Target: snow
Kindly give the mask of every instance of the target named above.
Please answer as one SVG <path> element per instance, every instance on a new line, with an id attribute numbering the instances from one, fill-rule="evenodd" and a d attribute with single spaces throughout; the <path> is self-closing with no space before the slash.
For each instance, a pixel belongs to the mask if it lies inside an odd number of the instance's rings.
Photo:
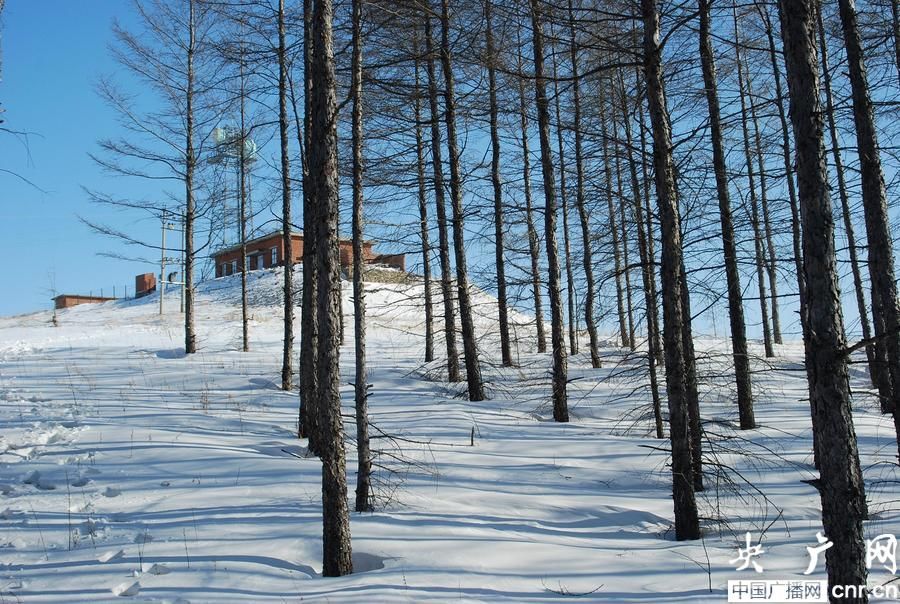
<path id="1" fill-rule="evenodd" d="M 425 366 L 422 286 L 415 284 L 371 284 L 367 295 L 370 404 L 378 463 L 376 512 L 351 515 L 355 574 L 339 578 L 321 578 L 320 464 L 295 436 L 298 397 L 279 390 L 281 344 L 280 271 L 251 273 L 251 353 L 236 352 L 240 339 L 239 278 L 229 277 L 200 284 L 197 305 L 200 352 L 185 357 L 176 290 L 167 301 L 167 314 L 159 317 L 157 296 L 60 310 L 55 328 L 48 311 L 0 320 L 0 602 L 233 602 L 294 601 L 369 602 L 467 601 L 554 602 L 570 600 L 616 602 L 723 602 L 727 579 L 825 579 L 823 562 L 811 577 L 802 576 L 820 524 L 817 492 L 803 480 L 813 479 L 809 414 L 799 344 L 784 345 L 773 362 L 754 361 L 758 431 L 739 433 L 729 387 L 728 343 L 713 339 L 698 339 L 708 446 L 708 489 L 700 497 L 705 539 L 698 542 L 674 542 L 666 442 L 651 438 L 652 418 L 642 358 L 606 343 L 603 369 L 593 370 L 585 353 L 569 359 L 571 424 L 554 424 L 549 403 L 549 355 L 534 352 L 528 315 L 514 312 L 517 368 L 501 369 L 495 329 L 496 303 L 485 292 L 474 295 L 489 401 L 466 402 L 463 385 L 443 382 L 440 360 Z M 855 418 L 870 503 L 866 537 L 900 533 L 894 491 L 896 445 L 892 422 L 879 414 L 862 372 L 854 367 Z M 734 558 L 747 530 L 764 545 L 763 574 L 735 571 Z M 342 356 L 346 426 L 352 436 L 352 320 Z M 869 585 L 884 583 L 893 576 L 876 563 Z M 355 450 L 348 439 L 350 493 L 355 483 Z M 345 284 L 344 311 L 351 316 L 350 284 Z"/>

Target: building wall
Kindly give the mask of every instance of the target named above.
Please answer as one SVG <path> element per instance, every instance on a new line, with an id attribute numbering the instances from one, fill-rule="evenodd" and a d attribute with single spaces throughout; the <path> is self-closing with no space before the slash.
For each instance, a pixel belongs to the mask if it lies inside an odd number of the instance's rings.
<path id="1" fill-rule="evenodd" d="M 137 298 L 148 294 L 156 290 L 156 275 L 153 273 L 147 273 L 135 276 L 135 294 Z"/>
<path id="2" fill-rule="evenodd" d="M 280 232 L 247 244 L 248 270 L 255 270 L 283 265 L 284 259 L 283 238 Z M 223 252 L 214 255 L 216 277 L 224 276 L 239 273 L 241 269 L 241 252 L 239 248 Z M 405 264 L 404 254 L 380 256 L 373 251 L 373 242 L 365 242 L 363 246 L 363 256 L 366 263 L 382 263 L 404 270 Z M 351 240 L 342 240 L 339 245 L 339 254 L 340 264 L 343 269 L 352 268 L 353 256 Z M 302 262 L 304 247 L 303 234 L 292 234 L 292 255 L 294 264 Z M 277 258 L 273 260 L 273 249 L 275 254 Z M 386 261 L 381 259 L 391 259 Z"/>
<path id="3" fill-rule="evenodd" d="M 58 295 L 54 300 L 56 309 L 61 309 L 68 308 L 82 304 L 93 303 L 99 303 L 114 300 L 116 298 L 76 295 Z"/>

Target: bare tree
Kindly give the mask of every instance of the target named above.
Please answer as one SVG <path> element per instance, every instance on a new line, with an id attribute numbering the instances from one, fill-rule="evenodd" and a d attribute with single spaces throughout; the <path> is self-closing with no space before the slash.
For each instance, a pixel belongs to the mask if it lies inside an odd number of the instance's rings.
<path id="1" fill-rule="evenodd" d="M 495 248 L 498 312 L 501 347 L 501 362 L 503 366 L 511 366 L 513 362 L 510 343 L 507 290 L 504 251 L 504 227 L 503 196 L 500 165 L 500 141 L 498 120 L 499 108 L 497 97 L 496 66 L 498 54 L 495 48 L 492 27 L 492 0 L 484 0 L 485 40 L 485 61 L 488 73 L 488 87 L 490 111 L 491 163 L 491 179 L 493 192 Z"/>
<path id="2" fill-rule="evenodd" d="M 829 585 L 866 585 L 866 571 L 862 524 L 865 513 L 864 490 L 851 411 L 847 359 L 837 275 L 832 208 L 829 192 L 823 134 L 824 125 L 819 96 L 818 64 L 815 39 L 817 2 L 813 0 L 780 0 L 781 26 L 790 98 L 790 112 L 796 145 L 799 194 L 803 223 L 803 248 L 807 293 L 808 329 L 805 338 L 807 372 L 809 377 L 812 416 L 820 464 L 820 493 L 824 531 L 835 545 L 825 551 Z M 841 601 L 867 602 L 864 592 L 856 598 Z"/>
<path id="3" fill-rule="evenodd" d="M 862 197 L 868 244 L 868 261 L 873 293 L 872 298 L 876 335 L 885 340 L 892 399 L 890 407 L 893 411 L 895 428 L 898 435 L 898 450 L 900 450 L 900 364 L 900 308 L 898 304 L 894 265 L 893 242 L 887 208 L 886 192 L 862 43 L 858 26 L 854 0 L 839 0 L 838 4 L 847 56 L 853 111 L 862 188 Z"/>
<path id="4" fill-rule="evenodd" d="M 719 101 L 717 88 L 716 71 L 712 43 L 710 5 L 710 0 L 698 0 L 700 26 L 700 52 L 706 97 L 709 114 L 714 167 L 726 277 L 731 339 L 741 429 L 751 429 L 755 427 L 752 393 L 740 277 L 737 261 L 737 250 L 730 198 Z"/>
<path id="5" fill-rule="evenodd" d="M 691 431 L 688 423 L 687 362 L 684 347 L 684 322 L 691 317 L 685 317 L 682 288 L 684 287 L 680 219 L 676 190 L 670 128 L 662 75 L 662 47 L 660 41 L 659 13 L 656 0 L 641 0 L 641 11 L 644 28 L 644 70 L 653 142 L 653 155 L 658 206 L 662 233 L 662 259 L 661 266 L 663 309 L 663 332 L 672 455 L 673 490 L 676 536 L 677 540 L 691 540 L 700 538 L 699 518 L 695 499 L 691 439 Z"/>
<path id="6" fill-rule="evenodd" d="M 370 496 L 372 463 L 368 431 L 368 387 L 366 363 L 366 312 L 364 280 L 365 276 L 363 196 L 363 154 L 362 82 L 363 78 L 361 26 L 362 12 L 362 0 L 353 0 L 351 5 L 352 17 L 352 64 L 351 68 L 352 122 L 353 204 L 352 219 L 353 271 L 355 353 L 355 407 L 358 465 L 355 510 L 361 512 L 371 509 Z"/>
<path id="7" fill-rule="evenodd" d="M 553 419 L 558 422 L 569 422 L 567 394 L 567 359 L 564 333 L 561 288 L 561 279 L 556 234 L 556 217 L 557 213 L 553 163 L 550 139 L 550 118 L 544 72 L 544 55 L 540 0 L 530 0 L 530 8 L 533 38 L 535 99 L 537 107 L 545 203 L 545 240 L 548 262 L 548 282 L 551 310 L 551 337 L 553 364 L 552 379 Z"/>
<path id="8" fill-rule="evenodd" d="M 323 543 L 323 576 L 341 576 L 352 572 L 350 531 L 341 408 L 339 352 L 340 348 L 341 283 L 340 274 L 338 221 L 337 108 L 332 26 L 333 9 L 331 0 L 313 0 L 311 39 L 312 53 L 310 77 L 314 84 L 310 98 L 309 165 L 310 206 L 316 208 L 315 221 L 318 225 L 315 256 L 318 276 L 316 307 L 319 328 L 317 368 L 318 378 L 317 404 L 318 408 L 322 467 Z"/>
<path id="9" fill-rule="evenodd" d="M 432 156 L 433 180 L 439 239 L 439 255 L 441 267 L 441 286 L 444 310 L 444 333 L 447 352 L 448 382 L 461 382 L 461 377 L 456 339 L 455 316 L 456 312 L 453 293 L 450 260 L 448 227 L 447 222 L 441 146 L 440 116 L 432 28 L 432 13 L 429 2 L 425 0 L 424 9 L 426 65 L 430 113 Z"/>
<path id="10" fill-rule="evenodd" d="M 282 213 L 282 231 L 284 254 L 284 324 L 282 370 L 282 389 L 289 392 L 293 386 L 293 349 L 294 331 L 293 260 L 292 207 L 289 144 L 289 126 L 287 101 L 288 87 L 288 65 L 285 14 L 285 0 L 279 0 L 278 11 L 278 54 L 279 76 L 278 82 L 279 108 L 279 132 L 281 171 Z"/>
<path id="11" fill-rule="evenodd" d="M 460 153 L 457 139 L 456 104 L 450 45 L 450 27 L 449 0 L 441 0 L 441 59 L 444 77 L 445 120 L 446 126 L 450 173 L 451 206 L 453 215 L 452 224 L 460 319 L 462 329 L 463 345 L 469 400 L 474 401 L 484 400 L 485 396 L 477 348 L 467 267 L 464 231 L 464 215 L 462 203 L 462 179 L 460 165 Z"/>

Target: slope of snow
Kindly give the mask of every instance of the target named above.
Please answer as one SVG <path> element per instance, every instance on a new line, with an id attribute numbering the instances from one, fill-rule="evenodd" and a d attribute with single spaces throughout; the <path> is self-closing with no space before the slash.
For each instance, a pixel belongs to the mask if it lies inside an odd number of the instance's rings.
<path id="1" fill-rule="evenodd" d="M 783 346 L 773 364 L 756 362 L 755 389 L 760 429 L 747 433 L 734 431 L 726 341 L 700 340 L 704 413 L 708 436 L 708 490 L 700 497 L 705 536 L 702 542 L 674 542 L 666 441 L 654 440 L 642 357 L 609 347 L 603 349 L 604 369 L 594 371 L 584 353 L 570 359 L 571 424 L 554 424 L 549 404 L 549 355 L 535 353 L 530 318 L 514 312 L 516 369 L 500 368 L 495 332 L 496 303 L 485 293 L 475 294 L 482 358 L 492 400 L 477 404 L 464 400 L 464 384 L 445 383 L 440 360 L 425 366 L 422 285 L 372 284 L 368 293 L 370 408 L 376 430 L 378 504 L 375 513 L 352 515 L 355 574 L 340 578 L 321 578 L 320 464 L 295 436 L 298 396 L 278 390 L 281 353 L 280 272 L 261 271 L 251 274 L 251 353 L 240 353 L 239 278 L 218 279 L 199 286 L 197 312 L 200 352 L 185 358 L 176 291 L 167 302 L 167 315 L 158 316 L 158 297 L 77 307 L 59 312 L 59 327 L 51 326 L 49 311 L 0 321 L 0 602 L 237 602 L 286 601 L 375 602 L 468 601 L 546 602 L 567 600 L 621 602 L 723 602 L 728 578 L 800 579 L 820 525 L 817 492 L 803 481 L 815 477 L 800 346 Z M 896 450 L 892 422 L 879 414 L 858 371 L 856 424 L 871 503 L 867 537 L 900 529 L 893 488 Z M 763 540 L 765 574 L 737 573 L 730 561 L 746 531 Z M 352 320 L 347 320 L 347 341 L 341 355 L 345 383 L 352 375 Z M 352 434 L 352 386 L 344 386 L 348 433 Z M 893 578 L 879 566 L 870 575 L 870 586 Z M 353 491 L 355 450 L 348 441 L 348 477 Z M 351 289 L 345 283 L 344 311 L 352 317 Z M 812 578 L 825 579 L 822 562 Z"/>

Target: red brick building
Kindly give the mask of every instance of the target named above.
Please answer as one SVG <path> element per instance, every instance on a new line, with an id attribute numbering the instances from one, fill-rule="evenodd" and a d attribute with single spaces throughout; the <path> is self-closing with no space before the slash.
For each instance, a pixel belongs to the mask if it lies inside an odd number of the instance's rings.
<path id="1" fill-rule="evenodd" d="M 248 271 L 284 265 L 285 253 L 281 231 L 277 231 L 246 242 L 248 265 Z M 241 246 L 238 244 L 213 253 L 216 278 L 237 273 L 241 271 Z M 370 240 L 362 245 L 365 264 L 379 264 L 405 271 L 405 254 L 394 254 L 382 255 L 374 253 L 373 244 Z M 352 266 L 352 240 L 342 239 L 339 244 L 341 268 L 347 269 Z M 303 257 L 304 243 L 303 233 L 292 233 L 292 264 L 300 263 Z"/>
<path id="2" fill-rule="evenodd" d="M 135 276 L 135 297 L 142 297 L 156 291 L 157 280 L 155 274 L 151 273 L 146 273 Z"/>
<path id="3" fill-rule="evenodd" d="M 82 304 L 93 303 L 100 303 L 113 300 L 117 298 L 88 295 L 62 294 L 53 298 L 56 309 L 61 309 L 68 308 Z"/>

